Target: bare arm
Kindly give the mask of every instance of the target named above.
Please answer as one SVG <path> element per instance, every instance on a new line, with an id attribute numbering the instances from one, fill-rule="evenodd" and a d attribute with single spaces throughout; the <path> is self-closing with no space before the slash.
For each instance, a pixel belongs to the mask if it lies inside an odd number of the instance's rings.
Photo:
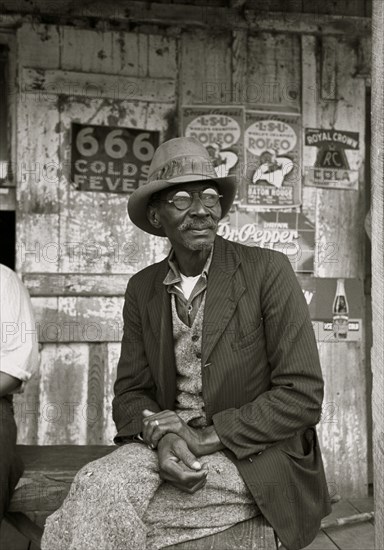
<path id="1" fill-rule="evenodd" d="M 17 389 L 21 384 L 21 382 L 19 379 L 12 376 L 4 372 L 0 372 L 0 397 L 4 397 L 6 395 L 11 393 Z"/>

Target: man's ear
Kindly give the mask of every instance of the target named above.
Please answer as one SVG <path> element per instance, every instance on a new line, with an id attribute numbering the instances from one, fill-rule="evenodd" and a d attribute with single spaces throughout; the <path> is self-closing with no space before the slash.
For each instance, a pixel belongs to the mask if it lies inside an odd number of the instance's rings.
<path id="1" fill-rule="evenodd" d="M 155 206 L 149 205 L 147 209 L 147 217 L 152 226 L 156 228 L 160 228 L 161 227 L 161 223 L 158 217 L 157 210 Z"/>

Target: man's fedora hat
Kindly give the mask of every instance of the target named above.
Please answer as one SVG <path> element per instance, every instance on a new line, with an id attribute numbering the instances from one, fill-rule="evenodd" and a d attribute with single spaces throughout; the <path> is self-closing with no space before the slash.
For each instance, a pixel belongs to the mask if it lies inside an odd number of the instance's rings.
<path id="1" fill-rule="evenodd" d="M 216 183 L 219 193 L 224 196 L 220 199 L 222 214 L 222 218 L 227 214 L 236 195 L 237 185 L 235 176 L 218 177 L 211 158 L 207 150 L 197 139 L 188 137 L 181 137 L 172 139 L 160 145 L 156 151 L 150 164 L 147 181 L 136 189 L 130 197 L 128 203 L 128 213 L 131 220 L 135 225 L 148 233 L 160 236 L 166 236 L 161 228 L 156 228 L 152 226 L 147 217 L 147 207 L 152 195 L 162 190 L 187 182 L 198 182 L 210 180 Z"/>

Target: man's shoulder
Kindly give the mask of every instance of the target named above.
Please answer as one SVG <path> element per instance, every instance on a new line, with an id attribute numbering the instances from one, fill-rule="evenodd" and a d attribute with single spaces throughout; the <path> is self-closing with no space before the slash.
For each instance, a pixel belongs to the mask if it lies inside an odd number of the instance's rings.
<path id="1" fill-rule="evenodd" d="M 167 258 L 165 258 L 159 262 L 157 262 L 146 267 L 139 271 L 130 278 L 130 283 L 134 285 L 145 285 L 150 283 L 150 282 L 155 280 L 159 272 L 166 269 L 167 262 Z"/>
<path id="2" fill-rule="evenodd" d="M 1 295 L 3 300 L 7 300 L 11 301 L 15 299 L 16 296 L 24 297 L 25 296 L 29 297 L 28 291 L 17 274 L 13 270 L 2 264 L 0 264 L 0 281 Z"/>
<path id="3" fill-rule="evenodd" d="M 241 262 L 248 263 L 261 262 L 259 263 L 267 265 L 272 262 L 273 262 L 279 265 L 287 264 L 287 258 L 286 254 L 267 248 L 262 248 L 258 246 L 246 245 L 238 242 L 232 241 L 218 237 L 221 241 L 221 245 L 226 252 L 236 255 Z"/>
<path id="4" fill-rule="evenodd" d="M 0 264 L 0 279 L 2 286 L 6 284 L 13 284 L 17 285 L 19 280 L 17 274 L 12 270 L 3 264 Z"/>

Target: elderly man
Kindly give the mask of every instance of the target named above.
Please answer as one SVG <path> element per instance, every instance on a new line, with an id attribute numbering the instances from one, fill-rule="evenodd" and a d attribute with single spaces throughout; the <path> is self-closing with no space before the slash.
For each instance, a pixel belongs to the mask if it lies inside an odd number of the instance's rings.
<path id="1" fill-rule="evenodd" d="M 87 466 L 80 473 L 63 508 L 48 519 L 44 548 L 102 548 L 106 550 L 159 548 L 217 532 L 261 513 L 268 519 L 286 548 L 294 550 L 309 544 L 316 534 L 322 517 L 331 511 L 315 427 L 320 418 L 323 384 L 316 345 L 306 303 L 287 257 L 277 252 L 233 243 L 216 236 L 219 221 L 229 210 L 236 192 L 234 177 L 218 178 L 206 149 L 192 138 L 176 138 L 161 145 L 153 157 L 147 183 L 136 190 L 129 200 L 128 211 L 132 222 L 147 233 L 167 237 L 173 248 L 166 259 L 143 270 L 130 279 L 125 296 L 123 341 L 115 386 L 113 413 L 118 432 L 114 441 L 122 447 L 108 456 Z"/>

